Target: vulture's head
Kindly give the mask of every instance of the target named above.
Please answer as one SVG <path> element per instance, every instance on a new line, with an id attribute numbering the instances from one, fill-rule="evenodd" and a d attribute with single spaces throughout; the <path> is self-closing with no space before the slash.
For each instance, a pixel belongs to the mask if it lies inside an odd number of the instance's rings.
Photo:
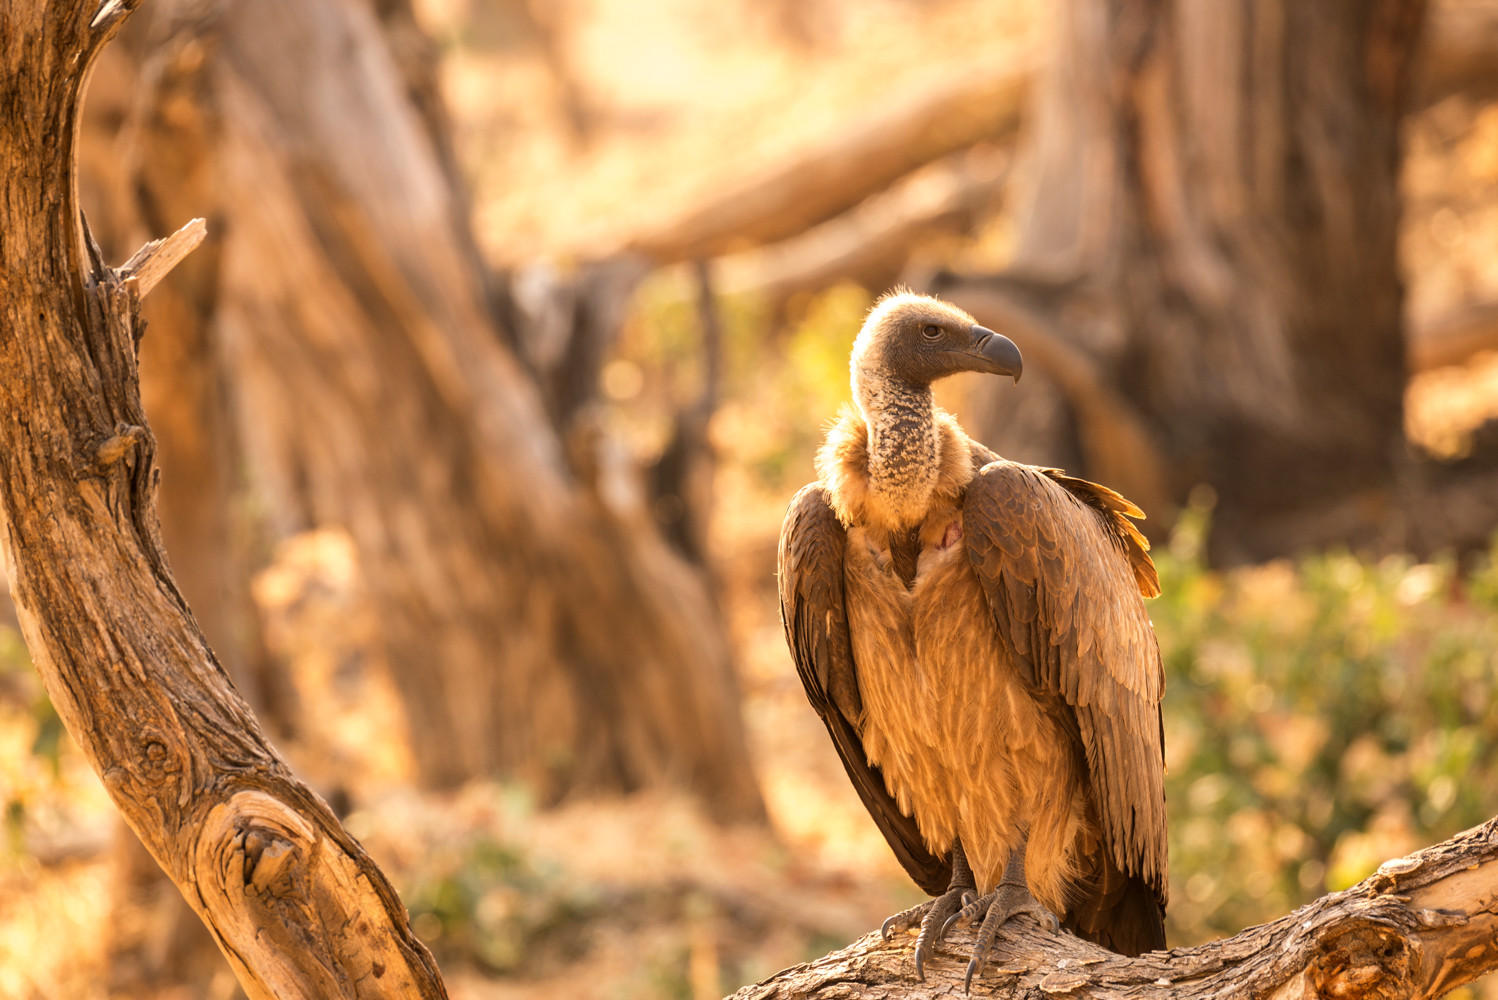
<path id="1" fill-rule="evenodd" d="M 1017 383 L 1022 372 L 1022 357 L 1016 345 L 1007 338 L 980 325 L 968 313 L 939 299 L 902 290 L 884 295 L 873 308 L 854 343 L 852 358 L 852 378 L 856 396 L 862 383 L 891 381 L 914 387 L 926 387 L 941 377 L 967 371 L 1011 375 Z"/>

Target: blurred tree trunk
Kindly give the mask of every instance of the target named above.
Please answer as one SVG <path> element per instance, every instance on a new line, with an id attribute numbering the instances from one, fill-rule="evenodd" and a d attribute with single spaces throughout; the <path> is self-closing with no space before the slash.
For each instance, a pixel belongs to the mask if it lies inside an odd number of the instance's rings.
<path id="1" fill-rule="evenodd" d="M 1210 483 L 1218 493 L 1212 552 L 1222 562 L 1264 558 L 1307 544 L 1370 540 L 1397 499 L 1384 492 L 1401 463 L 1404 354 L 1397 260 L 1399 124 L 1423 12 L 1422 0 L 1202 4 L 1175 0 L 1069 0 L 1059 17 L 1057 53 L 1037 89 L 1013 271 L 995 278 L 947 281 L 943 290 L 970 307 L 998 312 L 1015 326 L 1029 358 L 1028 338 L 1063 364 L 1037 366 L 1067 399 L 1061 408 L 1012 393 L 986 418 L 986 435 L 1003 451 L 1009 427 L 1044 430 L 1044 454 L 1015 455 L 1050 462 L 1067 461 L 1167 515 L 1195 483 Z"/>
<path id="2" fill-rule="evenodd" d="M 664 782 L 690 788 L 724 817 L 757 817 L 762 809 L 748 763 L 725 638 L 701 577 L 671 554 L 655 533 L 611 510 L 574 474 L 533 382 L 507 347 L 468 234 L 465 203 L 431 134 L 434 118 L 417 107 L 369 4 L 350 0 L 313 4 L 265 0 L 254 5 L 164 4 L 140 36 L 143 52 L 169 44 L 175 62 L 141 75 L 135 120 L 154 127 L 123 139 L 148 142 L 172 163 L 195 162 L 206 186 L 180 184 L 177 171 L 148 159 L 120 184 L 141 194 L 149 216 L 172 218 L 213 211 L 222 241 L 206 318 L 226 361 L 255 502 L 275 538 L 313 527 L 343 528 L 353 539 L 382 630 L 382 650 L 407 708 L 412 747 L 423 781 L 438 787 L 480 775 L 524 779 L 547 801 L 576 790 L 626 790 Z M 171 317 L 157 317 L 151 336 L 173 337 Z"/>

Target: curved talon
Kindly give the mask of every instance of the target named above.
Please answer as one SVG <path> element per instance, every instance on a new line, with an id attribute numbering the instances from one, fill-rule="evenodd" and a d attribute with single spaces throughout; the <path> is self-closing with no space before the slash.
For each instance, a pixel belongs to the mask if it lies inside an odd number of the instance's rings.
<path id="1" fill-rule="evenodd" d="M 970 994 L 972 980 L 975 974 L 981 971 L 982 965 L 976 955 L 968 962 L 964 983 L 964 994 Z"/>
<path id="2" fill-rule="evenodd" d="M 885 920 L 881 926 L 880 932 L 883 941 L 889 941 L 897 931 L 905 931 L 919 923 L 929 909 L 934 905 L 935 900 L 921 903 L 892 915 Z"/>
<path id="3" fill-rule="evenodd" d="M 934 949 L 936 943 L 940 940 L 949 921 L 949 915 L 960 907 L 961 893 L 955 887 L 931 902 L 930 908 L 923 918 L 915 952 L 916 971 L 918 980 L 924 981 L 924 962 Z"/>
<path id="4" fill-rule="evenodd" d="M 964 991 L 970 993 L 972 980 L 981 974 L 986 964 L 987 957 L 1002 925 L 1021 912 L 1034 916 L 1040 926 L 1059 932 L 1060 924 L 1057 915 L 1035 899 L 1023 883 L 1003 882 L 993 891 L 983 896 L 969 899 L 964 907 L 947 918 L 936 938 L 944 937 L 952 926 L 960 922 L 982 918 L 964 980 Z"/>

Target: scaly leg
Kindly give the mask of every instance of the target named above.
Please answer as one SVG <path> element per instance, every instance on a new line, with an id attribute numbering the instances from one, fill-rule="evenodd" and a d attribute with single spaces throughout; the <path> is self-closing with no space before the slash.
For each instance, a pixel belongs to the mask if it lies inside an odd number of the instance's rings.
<path id="1" fill-rule="evenodd" d="M 938 938 L 959 921 L 983 918 L 965 977 L 965 992 L 970 992 L 972 979 L 982 970 L 999 928 L 1012 917 L 1022 912 L 1032 914 L 1041 925 L 1056 931 L 1060 926 L 1056 915 L 1035 899 L 1024 878 L 1026 845 L 1024 840 L 1011 855 L 999 884 L 995 890 L 968 903 L 962 910 L 951 915 L 939 933 Z"/>
<path id="2" fill-rule="evenodd" d="M 918 980 L 924 981 L 924 963 L 951 923 L 951 918 L 964 906 L 976 899 L 976 883 L 959 840 L 954 843 L 951 854 L 952 874 L 947 891 L 940 896 L 889 917 L 882 926 L 881 933 L 885 940 L 918 924 L 920 928 L 915 949 L 915 967 Z"/>

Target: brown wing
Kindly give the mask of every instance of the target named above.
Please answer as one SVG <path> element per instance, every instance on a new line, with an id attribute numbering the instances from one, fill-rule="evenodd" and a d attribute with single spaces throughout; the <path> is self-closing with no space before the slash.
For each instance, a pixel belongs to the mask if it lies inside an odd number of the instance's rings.
<path id="1" fill-rule="evenodd" d="M 951 874 L 949 858 L 937 858 L 926 849 L 914 819 L 902 813 L 888 791 L 881 770 L 868 762 L 857 727 L 861 703 L 844 602 L 844 554 L 847 537 L 820 485 L 803 487 L 790 504 L 781 532 L 778 559 L 781 614 L 789 647 L 810 702 L 823 720 L 856 791 L 906 871 L 927 892 L 936 896 L 947 888 Z"/>
<path id="2" fill-rule="evenodd" d="M 1158 583 L 1146 542 L 1128 518 L 1143 514 L 1114 491 L 1051 471 L 999 460 L 984 467 L 969 485 L 964 502 L 963 520 L 966 551 L 985 591 L 996 624 L 1039 691 L 1060 697 L 1071 711 L 1085 757 L 1103 839 L 1080 876 L 1065 922 L 1078 933 L 1128 954 L 1164 946 L 1163 910 L 1166 899 L 1166 819 L 1163 780 L 1163 738 L 1160 705 L 1164 681 L 1157 641 L 1140 595 L 1158 595 Z"/>

